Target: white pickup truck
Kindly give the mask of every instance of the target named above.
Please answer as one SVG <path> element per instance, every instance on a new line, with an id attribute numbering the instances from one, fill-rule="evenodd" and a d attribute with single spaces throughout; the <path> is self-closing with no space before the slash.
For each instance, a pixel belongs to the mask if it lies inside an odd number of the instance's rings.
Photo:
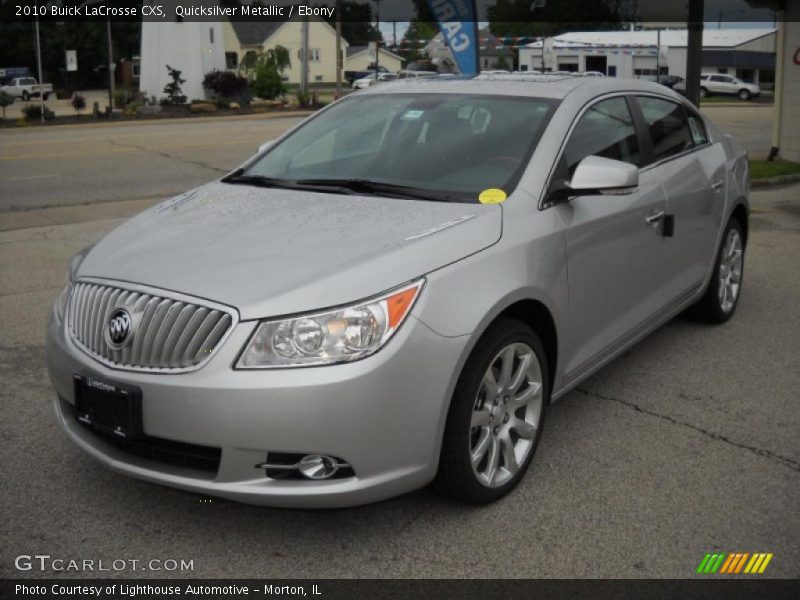
<path id="1" fill-rule="evenodd" d="M 38 84 L 35 78 L 31 77 L 19 77 L 11 80 L 8 85 L 3 85 L 0 90 L 14 97 L 19 97 L 26 101 L 32 97 L 38 97 L 41 93 L 45 101 L 53 91 L 52 84 Z"/>

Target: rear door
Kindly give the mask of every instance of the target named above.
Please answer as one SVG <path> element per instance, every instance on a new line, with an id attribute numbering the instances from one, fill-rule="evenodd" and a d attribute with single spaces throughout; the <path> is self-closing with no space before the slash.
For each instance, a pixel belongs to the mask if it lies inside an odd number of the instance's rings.
<path id="1" fill-rule="evenodd" d="M 565 376 L 567 381 L 578 377 L 601 360 L 659 311 L 662 305 L 660 290 L 663 240 L 658 227 L 647 222 L 666 210 L 666 198 L 661 185 L 653 172 L 640 176 L 639 187 L 632 193 L 580 196 L 554 206 L 565 226 L 569 288 L 569 313 L 566 328 L 568 354 L 565 367 Z M 625 96 L 620 95 L 598 101 L 585 110 L 571 133 L 560 161 L 556 179 L 570 179 L 581 159 L 594 155 L 641 165 L 643 156 L 629 103 Z"/>
<path id="2" fill-rule="evenodd" d="M 706 130 L 701 117 L 695 112 L 674 101 L 658 96 L 636 96 L 635 108 L 639 110 L 647 133 L 645 141 L 647 161 L 641 172 L 661 182 L 667 195 L 667 213 L 674 222 L 672 236 L 665 238 L 665 252 L 659 270 L 662 277 L 665 300 L 676 302 L 695 291 L 702 284 L 714 257 L 719 226 L 724 210 L 725 185 L 724 152 L 720 146 L 709 144 Z"/>

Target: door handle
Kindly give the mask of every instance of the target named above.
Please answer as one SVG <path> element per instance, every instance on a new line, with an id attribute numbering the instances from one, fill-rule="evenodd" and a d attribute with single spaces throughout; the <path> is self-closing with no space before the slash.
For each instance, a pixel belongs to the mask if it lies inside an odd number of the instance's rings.
<path id="1" fill-rule="evenodd" d="M 711 184 L 710 186 L 714 192 L 720 192 L 724 184 L 724 181 L 720 180 Z"/>
<path id="2" fill-rule="evenodd" d="M 665 216 L 665 211 L 657 211 L 648 215 L 645 219 L 645 221 L 648 226 L 656 224 L 662 220 Z"/>

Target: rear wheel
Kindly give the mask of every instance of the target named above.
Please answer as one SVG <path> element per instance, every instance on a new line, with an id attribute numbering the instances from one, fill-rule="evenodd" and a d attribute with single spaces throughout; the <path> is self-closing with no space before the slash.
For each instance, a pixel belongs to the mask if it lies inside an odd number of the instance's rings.
<path id="1" fill-rule="evenodd" d="M 23 101 L 28 101 L 30 97 L 29 93 L 27 91 L 23 91 L 21 95 Z"/>
<path id="2" fill-rule="evenodd" d="M 704 295 L 699 302 L 690 309 L 690 314 L 699 319 L 708 322 L 717 324 L 726 322 L 734 313 L 740 295 L 743 275 L 745 245 L 742 227 L 737 219 L 732 218 L 726 228 L 718 254 L 712 278 Z"/>
<path id="3" fill-rule="evenodd" d="M 704 98 L 708 96 L 708 92 L 706 88 L 705 87 L 701 87 L 699 92 L 699 96 L 702 98 Z"/>
<path id="4" fill-rule="evenodd" d="M 739 98 L 744 101 L 749 100 L 750 100 L 752 95 L 750 91 L 746 89 L 741 89 L 738 93 Z"/>
<path id="5" fill-rule="evenodd" d="M 437 490 L 462 501 L 478 504 L 485 504 L 501 498 L 514 488 L 528 469 L 539 440 L 550 390 L 546 357 L 541 341 L 531 328 L 516 320 L 500 319 L 482 336 L 469 358 L 459 379 L 452 400 L 444 435 L 439 468 L 434 486 Z"/>

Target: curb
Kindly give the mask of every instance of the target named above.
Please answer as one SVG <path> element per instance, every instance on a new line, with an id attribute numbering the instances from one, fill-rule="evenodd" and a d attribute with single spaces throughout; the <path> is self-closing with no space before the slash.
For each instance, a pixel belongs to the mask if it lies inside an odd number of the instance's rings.
<path id="1" fill-rule="evenodd" d="M 84 123 L 76 123 L 45 125 L 36 125 L 25 127 L 18 127 L 0 128 L 0 132 L 45 131 L 56 129 L 79 127 L 84 128 L 98 128 L 120 126 L 129 126 L 157 124 L 170 124 L 188 122 L 199 122 L 228 119 L 235 120 L 246 120 L 290 118 L 305 117 L 312 115 L 315 111 L 308 110 L 304 111 L 299 110 L 283 112 L 265 112 L 261 113 L 197 116 L 171 118 L 129 119 L 117 121 L 112 120 L 104 121 L 88 121 Z"/>
<path id="2" fill-rule="evenodd" d="M 800 173 L 795 173 L 784 175 L 759 179 L 751 180 L 750 185 L 751 189 L 759 189 L 782 186 L 796 183 L 800 183 Z"/>

